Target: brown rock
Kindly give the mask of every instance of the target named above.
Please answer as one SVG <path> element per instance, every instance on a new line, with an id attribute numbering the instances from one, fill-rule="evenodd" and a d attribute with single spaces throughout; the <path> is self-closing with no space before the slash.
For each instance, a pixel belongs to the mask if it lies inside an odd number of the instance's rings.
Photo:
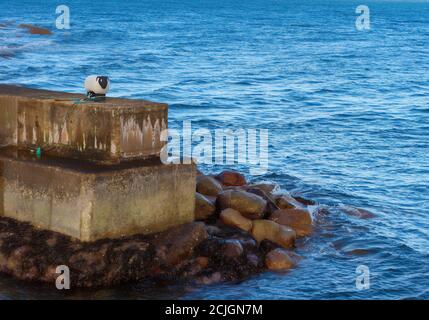
<path id="1" fill-rule="evenodd" d="M 289 256 L 288 252 L 286 250 L 279 248 L 278 248 L 271 251 L 266 255 L 265 262 L 266 266 L 269 270 L 278 271 L 283 271 L 287 270 L 291 268 L 295 265 L 295 262 L 293 258 Z"/>
<path id="2" fill-rule="evenodd" d="M 219 206 L 221 210 L 228 208 L 234 209 L 238 211 L 245 217 L 251 219 L 258 219 L 263 217 L 265 208 L 267 204 L 266 200 L 259 196 L 254 194 L 239 190 L 226 190 L 219 194 L 217 199 Z"/>
<path id="3" fill-rule="evenodd" d="M 254 188 L 262 190 L 264 192 L 268 195 L 270 195 L 275 188 L 278 187 L 274 184 L 264 183 L 256 183 L 258 184 L 253 184 L 249 185 L 250 188 Z"/>
<path id="4" fill-rule="evenodd" d="M 293 247 L 296 237 L 296 233 L 290 228 L 279 224 L 273 221 L 267 220 L 254 220 L 253 222 L 252 235 L 259 243 L 263 240 L 268 240 L 273 242 L 285 248 Z"/>
<path id="5" fill-rule="evenodd" d="M 199 266 L 203 269 L 207 267 L 209 263 L 209 259 L 208 257 L 200 256 L 196 258 L 196 261 Z"/>
<path id="6" fill-rule="evenodd" d="M 214 204 L 208 199 L 203 195 L 199 193 L 196 193 L 195 198 L 195 219 L 198 220 L 202 220 L 206 219 L 215 213 L 216 208 Z"/>
<path id="7" fill-rule="evenodd" d="M 290 202 L 294 200 L 294 199 L 285 195 L 281 195 L 275 199 L 276 205 L 281 209 L 292 209 L 296 207 Z"/>
<path id="8" fill-rule="evenodd" d="M 204 195 L 209 196 L 216 196 L 222 191 L 222 187 L 220 183 L 214 178 L 210 176 L 201 175 L 197 177 L 196 191 Z"/>
<path id="9" fill-rule="evenodd" d="M 311 205 L 315 205 L 316 203 L 315 201 L 308 199 L 298 196 L 294 196 L 294 199 L 300 203 L 306 206 Z"/>
<path id="10" fill-rule="evenodd" d="M 236 258 L 240 257 L 243 253 L 243 248 L 239 240 L 226 240 L 222 247 L 222 255 L 228 258 Z"/>
<path id="11" fill-rule="evenodd" d="M 20 24 L 19 27 L 27 29 L 30 34 L 43 35 L 50 35 L 53 33 L 48 29 L 39 27 L 29 24 Z"/>
<path id="12" fill-rule="evenodd" d="M 223 223 L 227 225 L 239 228 L 247 232 L 249 232 L 252 228 L 252 222 L 251 220 L 244 217 L 238 211 L 231 208 L 228 208 L 223 210 L 220 214 L 220 218 Z"/>
<path id="13" fill-rule="evenodd" d="M 289 248 L 294 246 L 296 237 L 296 232 L 290 228 L 285 226 L 280 226 L 279 232 L 278 233 L 276 239 L 274 239 L 276 243 L 285 248 Z"/>
<path id="14" fill-rule="evenodd" d="M 256 188 L 248 188 L 246 191 L 257 195 L 263 198 L 267 203 L 265 210 L 265 213 L 271 213 L 279 209 L 274 200 L 269 194 L 265 193 L 262 189 Z"/>
<path id="15" fill-rule="evenodd" d="M 283 209 L 285 210 L 279 209 L 281 210 L 277 210 L 270 215 L 269 219 L 278 223 L 282 225 L 287 226 L 291 228 L 296 232 L 297 236 L 306 236 L 310 234 L 312 230 L 312 219 L 310 214 L 307 210 L 299 209 Z"/>
<path id="16" fill-rule="evenodd" d="M 216 179 L 226 186 L 241 186 L 246 184 L 246 181 L 245 176 L 235 171 L 231 171 L 227 170 L 222 172 L 216 176 Z"/>

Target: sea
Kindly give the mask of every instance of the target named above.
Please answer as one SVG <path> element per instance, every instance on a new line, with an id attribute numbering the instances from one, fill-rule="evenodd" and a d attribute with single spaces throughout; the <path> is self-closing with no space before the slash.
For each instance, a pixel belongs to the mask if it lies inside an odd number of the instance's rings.
<path id="1" fill-rule="evenodd" d="M 180 0 L 85 1 L 81 0 L 0 0 L 0 83 L 11 83 L 37 88 L 84 93 L 83 80 L 90 74 L 108 75 L 111 81 L 110 96 L 152 100 L 169 104 L 169 127 L 180 129 L 185 121 L 192 124 L 192 129 L 268 130 L 268 167 L 261 174 L 250 174 L 251 163 L 200 164 L 201 170 L 208 173 L 233 168 L 245 173 L 249 180 L 276 182 L 280 191 L 315 200 L 316 204 L 312 206 L 315 228 L 312 236 L 299 241 L 296 251 L 302 258 L 296 268 L 284 273 L 264 272 L 243 281 L 205 286 L 147 281 L 107 289 L 59 291 L 53 287 L 19 281 L 0 274 L 0 299 L 358 299 L 429 299 L 429 1 L 319 0 Z M 19 27 L 23 22 L 51 29 L 53 35 L 34 35 Z M 372 212 L 374 217 L 368 219 L 356 213 L 355 207 Z M 56 11 L 59 5 L 67 5 L 68 11 Z M 362 287 L 362 269 L 366 276 Z"/>

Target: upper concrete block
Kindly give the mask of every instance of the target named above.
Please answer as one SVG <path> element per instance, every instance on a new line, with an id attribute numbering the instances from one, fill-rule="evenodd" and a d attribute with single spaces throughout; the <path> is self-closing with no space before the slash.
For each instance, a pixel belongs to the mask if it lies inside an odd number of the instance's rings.
<path id="1" fill-rule="evenodd" d="M 15 146 L 21 149 L 28 149 L 41 147 L 44 154 L 63 157 L 111 163 L 118 163 L 125 160 L 145 159 L 159 155 L 160 151 L 164 144 L 160 139 L 161 131 L 167 128 L 168 120 L 168 105 L 141 100 L 134 100 L 114 98 L 108 98 L 103 102 L 95 102 L 83 101 L 83 95 L 25 88 L 11 85 L 0 85 L 0 146 Z"/>

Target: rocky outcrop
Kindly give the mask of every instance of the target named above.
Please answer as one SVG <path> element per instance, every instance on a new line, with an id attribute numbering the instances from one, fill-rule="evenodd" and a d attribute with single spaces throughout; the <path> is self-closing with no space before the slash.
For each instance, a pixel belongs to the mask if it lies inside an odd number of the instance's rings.
<path id="1" fill-rule="evenodd" d="M 296 236 L 310 235 L 312 224 L 311 216 L 304 205 L 287 195 L 272 195 L 273 188 L 268 184 L 240 185 L 245 179 L 233 172 L 225 172 L 221 184 L 211 176 L 199 175 L 196 190 L 195 216 L 198 222 L 189 223 L 152 235 L 139 235 L 118 239 L 104 239 L 93 242 L 81 242 L 58 233 L 36 229 L 28 224 L 5 218 L 0 218 L 0 271 L 24 280 L 48 282 L 54 285 L 57 277 L 56 268 L 61 265 L 69 266 L 72 287 L 85 287 L 110 286 L 126 282 L 147 279 L 170 281 L 186 281 L 191 283 L 208 284 L 224 281 L 238 281 L 265 270 L 282 271 L 288 270 L 297 264 L 298 258 L 293 252 Z"/>
<path id="2" fill-rule="evenodd" d="M 307 236 L 311 233 L 312 229 L 312 219 L 311 215 L 308 210 L 300 209 L 283 209 L 277 210 L 270 215 L 269 219 L 282 225 L 287 226 L 294 230 L 298 236 Z"/>
<path id="3" fill-rule="evenodd" d="M 226 225 L 234 227 L 239 228 L 247 232 L 249 232 L 252 228 L 252 222 L 251 220 L 244 217 L 238 211 L 231 208 L 228 208 L 223 210 L 220 214 L 220 220 Z"/>
<path id="4" fill-rule="evenodd" d="M 245 217 L 251 219 L 259 219 L 263 217 L 265 209 L 267 202 L 261 197 L 252 193 L 247 192 L 239 190 L 226 190 L 219 194 L 217 201 L 218 205 L 221 210 L 228 208 L 234 209 L 238 211 Z"/>
<path id="5" fill-rule="evenodd" d="M 197 192 L 195 196 L 195 219 L 198 220 L 202 220 L 206 219 L 215 213 L 216 208 L 213 202 L 209 199 L 203 195 Z"/>

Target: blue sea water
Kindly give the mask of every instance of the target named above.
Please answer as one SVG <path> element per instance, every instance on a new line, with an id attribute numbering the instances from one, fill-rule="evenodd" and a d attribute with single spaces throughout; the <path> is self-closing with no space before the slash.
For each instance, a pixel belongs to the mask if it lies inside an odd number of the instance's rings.
<path id="1" fill-rule="evenodd" d="M 267 173 L 254 179 L 275 181 L 284 189 L 316 200 L 326 212 L 316 216 L 316 229 L 313 236 L 299 244 L 297 251 L 302 257 L 298 267 L 285 274 L 265 273 L 242 282 L 200 287 L 177 285 L 162 286 L 147 282 L 107 289 L 59 294 L 57 290 L 21 282 L 0 275 L 0 298 L 113 298 L 244 299 L 429 299 L 429 1 L 324 1 L 248 0 L 244 1 L 206 0 L 62 1 L 71 8 L 71 30 L 55 30 L 57 0 L 0 1 L 0 83 L 15 83 L 40 88 L 81 92 L 84 76 L 95 73 L 109 75 L 112 80 L 112 95 L 170 103 L 170 127 L 180 127 L 182 120 L 191 120 L 193 128 L 269 128 L 269 168 Z M 371 30 L 359 31 L 355 29 L 356 7 L 363 4 L 370 8 Z M 51 36 L 30 35 L 16 26 L 20 23 L 32 23 L 51 28 L 55 33 Z M 370 290 L 356 289 L 356 267 L 366 264 L 370 271 Z M 366 208 L 377 216 L 372 219 L 361 219 L 344 213 L 343 206 Z M 204 166 L 205 171 L 222 170 L 220 166 Z M 237 164 L 236 169 L 247 171 L 247 166 Z"/>

